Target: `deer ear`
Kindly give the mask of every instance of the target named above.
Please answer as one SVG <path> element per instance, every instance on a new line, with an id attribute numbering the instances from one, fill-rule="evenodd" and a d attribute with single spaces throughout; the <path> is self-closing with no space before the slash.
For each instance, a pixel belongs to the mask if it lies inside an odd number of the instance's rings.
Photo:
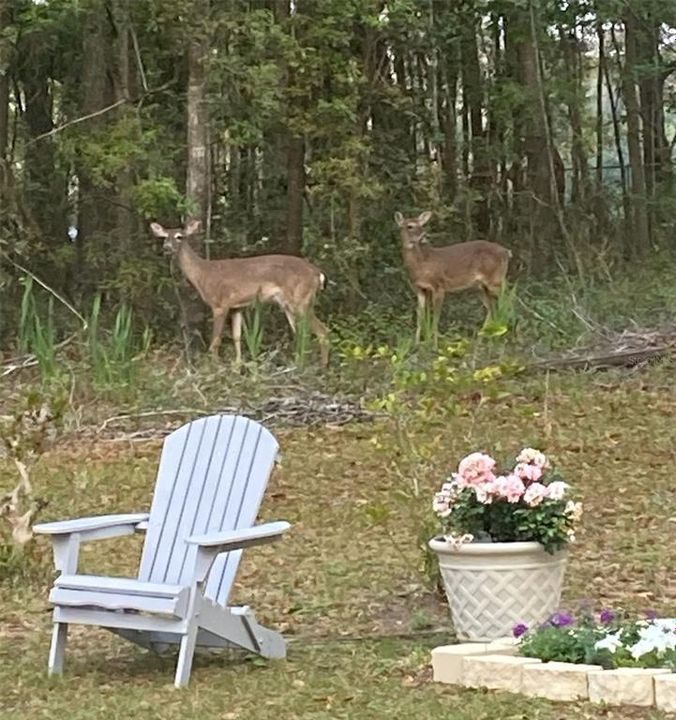
<path id="1" fill-rule="evenodd" d="M 185 227 L 185 231 L 186 235 L 192 235 L 199 232 L 201 228 L 201 221 L 198 219 L 193 219 L 187 223 Z"/>
<path id="2" fill-rule="evenodd" d="M 394 215 L 394 219 L 396 224 L 400 227 L 402 227 L 404 223 L 404 218 L 401 212 L 397 211 Z"/>
<path id="3" fill-rule="evenodd" d="M 428 223 L 432 216 L 432 212 L 430 211 L 423 211 L 418 217 L 418 222 L 420 225 L 424 225 Z"/>
<path id="4" fill-rule="evenodd" d="M 161 238 L 167 238 L 168 234 L 164 227 L 158 223 L 152 222 L 150 225 L 151 230 L 156 237 Z"/>

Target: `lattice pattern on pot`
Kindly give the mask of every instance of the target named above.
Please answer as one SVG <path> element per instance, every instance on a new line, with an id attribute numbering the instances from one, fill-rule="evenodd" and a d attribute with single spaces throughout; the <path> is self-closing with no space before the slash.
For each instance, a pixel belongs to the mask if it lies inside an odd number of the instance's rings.
<path id="1" fill-rule="evenodd" d="M 483 571 L 441 568 L 442 576 L 449 598 L 455 630 L 458 636 L 470 639 L 487 639 L 510 635 L 514 625 L 518 623 L 535 624 L 541 622 L 558 609 L 560 600 L 560 591 L 564 566 L 560 565 L 541 569 L 501 570 L 494 569 Z"/>

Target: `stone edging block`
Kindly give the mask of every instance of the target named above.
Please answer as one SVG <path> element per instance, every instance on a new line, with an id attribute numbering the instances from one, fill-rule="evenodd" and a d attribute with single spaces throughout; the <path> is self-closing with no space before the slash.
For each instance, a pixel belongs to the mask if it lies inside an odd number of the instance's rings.
<path id="1" fill-rule="evenodd" d="M 521 686 L 523 667 L 532 664 L 541 664 L 540 660 L 532 658 L 519 657 L 508 655 L 491 654 L 480 656 L 467 656 L 463 659 L 461 684 L 466 687 L 475 688 L 484 687 L 490 689 L 518 692 Z"/>
<path id="2" fill-rule="evenodd" d="M 656 676 L 672 673 L 666 669 L 617 668 L 619 669 L 594 671 L 589 673 L 589 699 L 593 702 L 604 702 L 610 705 L 632 705 L 649 707 L 655 705 L 655 697 L 654 680 Z"/>
<path id="3" fill-rule="evenodd" d="M 655 703 L 659 710 L 669 713 L 676 713 L 676 673 L 672 673 L 654 677 Z"/>
<path id="4" fill-rule="evenodd" d="M 434 681 L 474 688 L 484 688 L 514 692 L 561 701 L 588 700 L 615 705 L 655 706 L 664 712 L 676 712 L 676 674 L 667 669 L 648 669 L 622 668 L 614 670 L 604 670 L 598 666 L 554 662 L 542 663 L 539 659 L 516 656 L 517 643 L 510 637 L 487 643 L 467 643 L 438 647 L 431 651 Z"/>

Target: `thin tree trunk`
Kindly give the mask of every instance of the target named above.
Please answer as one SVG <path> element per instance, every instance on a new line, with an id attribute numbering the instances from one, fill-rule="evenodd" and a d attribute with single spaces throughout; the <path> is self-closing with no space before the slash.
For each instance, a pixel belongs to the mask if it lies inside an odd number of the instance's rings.
<path id="1" fill-rule="evenodd" d="M 623 93 L 627 118 L 627 142 L 631 169 L 632 207 L 632 225 L 630 234 L 635 238 L 635 245 L 634 250 L 644 251 L 649 247 L 650 238 L 647 209 L 645 172 L 641 146 L 640 111 L 634 76 L 638 61 L 636 43 L 636 18 L 633 12 L 629 9 L 624 17 L 625 41 L 625 50 L 626 56 L 622 76 Z"/>
<path id="2" fill-rule="evenodd" d="M 603 183 L 603 159 L 604 155 L 603 148 L 603 90 L 605 59 L 605 36 L 602 23 L 600 21 L 597 26 L 598 60 L 596 90 L 596 164 L 595 175 L 597 190 L 597 194 L 601 194 Z"/>
<path id="3" fill-rule="evenodd" d="M 629 240 L 632 219 L 631 218 L 631 205 L 628 193 L 628 184 L 626 174 L 626 166 L 622 141 L 620 123 L 615 92 L 614 92 L 607 63 L 604 55 L 603 69 L 604 77 L 610 105 L 613 130 L 613 134 L 619 166 L 623 209 L 626 235 Z M 611 38 L 619 67 L 619 46 L 616 39 L 613 26 L 611 28 Z"/>
<path id="4" fill-rule="evenodd" d="M 479 61 L 477 39 L 478 19 L 470 9 L 471 17 L 466 17 L 461 29 L 461 50 L 463 94 L 468 107 L 471 136 L 472 166 L 470 185 L 477 194 L 475 209 L 473 216 L 474 223 L 480 234 L 485 236 L 489 227 L 490 218 L 487 209 L 486 189 L 489 183 L 489 168 L 486 147 L 486 136 L 483 125 L 483 81 Z"/>

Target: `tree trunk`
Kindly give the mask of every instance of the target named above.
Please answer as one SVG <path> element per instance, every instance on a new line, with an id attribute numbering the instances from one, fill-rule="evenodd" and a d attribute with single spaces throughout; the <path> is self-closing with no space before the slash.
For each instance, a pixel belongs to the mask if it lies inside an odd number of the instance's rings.
<path id="1" fill-rule="evenodd" d="M 193 0 L 191 37 L 188 42 L 188 75 L 187 102 L 187 152 L 186 197 L 191 207 L 188 219 L 199 219 L 206 230 L 208 220 L 206 213 L 208 202 L 209 174 L 207 82 L 206 64 L 209 48 L 207 25 L 209 10 L 209 0 Z"/>
<path id="2" fill-rule="evenodd" d="M 603 159 L 604 155 L 603 150 L 603 91 L 605 60 L 605 37 L 602 23 L 598 22 L 596 30 L 598 47 L 598 60 L 596 90 L 596 122 L 595 126 L 596 142 L 596 162 L 595 175 L 597 194 L 601 196 L 603 185 Z"/>
<path id="3" fill-rule="evenodd" d="M 290 132 L 287 151 L 287 230 L 285 251 L 289 254 L 298 255 L 302 254 L 303 240 L 303 207 L 305 188 L 305 139 Z"/>
<path id="4" fill-rule="evenodd" d="M 80 115 L 90 115 L 113 103 L 114 93 L 111 71 L 115 64 L 112 55 L 111 25 L 104 0 L 89 0 L 83 10 L 83 61 L 81 87 Z M 78 185 L 78 234 L 76 242 L 77 262 L 75 281 L 81 291 L 85 291 L 95 280 L 88 276 L 86 255 L 88 247 L 98 244 L 101 255 L 109 252 L 104 244 L 104 236 L 114 224 L 109 196 L 99 188 L 84 160 L 80 160 L 77 165 Z M 108 121 L 104 115 L 87 120 L 86 132 L 98 131 Z"/>
<path id="5" fill-rule="evenodd" d="M 50 52 L 45 31 L 36 23 L 35 29 L 30 29 L 19 37 L 17 45 L 17 74 L 22 86 L 24 97 L 23 119 L 28 130 L 28 141 L 26 145 L 23 167 L 23 203 L 40 227 L 41 240 L 47 248 L 54 249 L 67 241 L 66 231 L 67 227 L 65 208 L 66 184 L 65 175 L 58 165 L 54 143 L 52 137 L 41 137 L 53 129 L 53 104 L 50 81 L 53 58 Z M 42 257 L 46 262 L 41 269 L 49 281 L 62 288 L 63 273 L 58 270 L 54 274 L 50 259 L 44 253 Z"/>
<path id="6" fill-rule="evenodd" d="M 3 34 L 9 27 L 11 16 L 9 0 L 0 0 L 0 192 L 2 187 L 4 174 L 4 162 L 6 158 L 9 134 L 9 109 L 10 69 L 12 48 L 8 38 Z"/>
<path id="7" fill-rule="evenodd" d="M 487 207 L 486 191 L 490 181 L 488 160 L 486 148 L 486 136 L 483 125 L 483 81 L 480 67 L 477 40 L 479 19 L 471 10 L 471 16 L 467 16 L 461 26 L 461 52 L 463 95 L 468 108 L 471 137 L 472 167 L 470 185 L 477 195 L 474 208 L 473 221 L 480 235 L 485 236 L 488 231 L 490 219 Z"/>
<path id="8" fill-rule="evenodd" d="M 187 133 L 186 196 L 189 205 L 188 220 L 199 220 L 202 224 L 203 231 L 207 231 L 209 220 L 207 216 L 209 179 L 207 80 L 206 64 L 209 50 L 208 26 L 209 10 L 209 0 L 193 0 L 187 51 L 188 72 L 187 91 Z M 205 317 L 204 305 L 187 281 L 182 280 L 180 296 L 184 324 L 183 332 L 186 342 L 186 351 L 193 346 L 200 333 Z M 202 255 L 204 244 L 199 241 L 200 235 L 190 239 L 191 245 Z"/>
<path id="9" fill-rule="evenodd" d="M 620 122 L 615 93 L 613 88 L 607 63 L 604 56 L 603 68 L 604 78 L 608 95 L 611 112 L 611 117 L 613 128 L 613 133 L 620 174 L 621 189 L 625 228 L 625 237 L 628 242 L 631 237 L 632 212 L 631 203 L 628 193 L 628 184 L 626 174 L 626 167 L 621 133 Z M 615 36 L 614 30 L 611 26 L 611 37 L 621 75 L 622 71 L 619 65 L 619 45 Z"/>
<path id="10" fill-rule="evenodd" d="M 114 0 L 112 6 L 112 17 L 114 28 L 114 45 L 115 65 L 113 77 L 114 95 L 116 102 L 128 101 L 132 94 L 133 74 L 131 70 L 133 66 L 130 62 L 130 0 Z M 132 167 L 128 166 L 117 173 L 116 183 L 118 196 L 115 205 L 117 245 L 125 256 L 129 255 L 133 248 L 134 220 L 132 209 L 132 188 L 133 182 Z M 117 116 L 121 120 L 129 115 L 131 109 L 127 106 L 121 105 Z"/>
<path id="11" fill-rule="evenodd" d="M 571 199 L 573 203 L 584 203 L 586 198 L 589 184 L 589 171 L 587 155 L 585 148 L 581 107 L 584 99 L 583 78 L 580 69 L 580 51 L 575 31 L 571 29 L 570 34 L 562 36 L 563 52 L 569 74 L 570 89 L 568 103 L 568 113 L 572 134 L 571 152 L 573 171 Z"/>
<path id="12" fill-rule="evenodd" d="M 646 251 L 650 242 L 650 236 L 647 209 L 645 172 L 641 146 L 640 111 L 635 82 L 635 74 L 637 66 L 637 18 L 629 8 L 624 18 L 625 38 L 625 60 L 622 76 L 622 82 L 627 121 L 627 142 L 631 172 L 632 205 L 630 236 L 634 238 L 634 250 Z"/>
<path id="13" fill-rule="evenodd" d="M 545 95 L 541 83 L 538 54 L 535 33 L 531 31 L 531 19 L 528 7 L 519 7 L 512 10 L 509 26 L 518 66 L 518 78 L 524 92 L 524 98 L 518 109 L 519 123 L 523 130 L 523 150 L 527 161 L 526 182 L 531 194 L 527 212 L 534 237 L 543 238 L 550 236 L 555 226 L 558 204 L 557 184 L 555 176 L 555 155 L 548 142 L 548 132 L 546 110 L 543 105 Z M 542 245 L 541 252 L 551 248 Z"/>

